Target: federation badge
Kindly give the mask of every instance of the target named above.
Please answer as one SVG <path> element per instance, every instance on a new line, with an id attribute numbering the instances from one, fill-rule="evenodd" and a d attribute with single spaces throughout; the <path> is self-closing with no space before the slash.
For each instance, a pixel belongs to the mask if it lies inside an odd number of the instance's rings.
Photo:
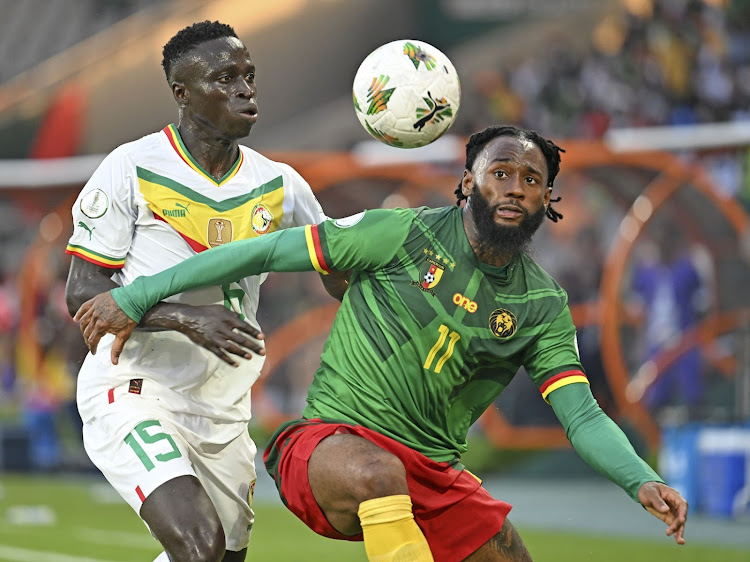
<path id="1" fill-rule="evenodd" d="M 495 336 L 501 339 L 505 339 L 511 336 L 515 333 L 517 326 L 517 320 L 513 313 L 505 309 L 496 309 L 491 314 L 489 318 L 489 327 Z"/>
<path id="2" fill-rule="evenodd" d="M 421 277 L 421 282 L 414 281 L 410 282 L 412 286 L 417 286 L 423 291 L 435 296 L 434 288 L 440 281 L 445 271 L 445 267 L 437 261 L 427 257 L 420 271 Z"/>
<path id="3" fill-rule="evenodd" d="M 208 226 L 207 239 L 210 246 L 213 247 L 227 243 L 232 241 L 233 237 L 233 226 L 231 220 L 223 218 L 213 218 L 209 220 Z"/>
<path id="4" fill-rule="evenodd" d="M 270 230 L 274 217 L 268 208 L 264 204 L 260 203 L 253 208 L 251 216 L 251 225 L 254 232 L 259 235 L 264 234 Z"/>

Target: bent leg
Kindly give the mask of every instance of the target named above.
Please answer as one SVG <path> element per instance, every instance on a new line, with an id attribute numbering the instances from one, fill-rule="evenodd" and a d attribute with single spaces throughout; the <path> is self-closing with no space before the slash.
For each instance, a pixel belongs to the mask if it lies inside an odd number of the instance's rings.
<path id="1" fill-rule="evenodd" d="M 221 561 L 225 553 L 225 535 L 218 515 L 209 497 L 197 478 L 187 475 L 177 477 L 166 482 L 154 490 L 144 501 L 140 511 L 140 515 L 160 542 L 173 562 L 194 561 Z"/>
<path id="2" fill-rule="evenodd" d="M 331 525 L 342 534 L 349 536 L 359 534 L 362 530 L 358 514 L 359 506 L 364 501 L 388 496 L 409 494 L 404 465 L 396 456 L 382 449 L 364 438 L 349 434 L 336 434 L 325 438 L 315 447 L 308 461 L 308 477 L 313 496 Z"/>
<path id="3" fill-rule="evenodd" d="M 308 462 L 308 478 L 313 496 L 332 526 L 341 533 L 351 535 L 362 532 L 368 559 L 383 562 L 389 561 L 434 562 L 428 543 L 420 528 L 415 522 L 406 477 L 406 469 L 398 457 L 361 437 L 349 434 L 334 434 L 322 440 L 313 451 Z"/>
<path id="4" fill-rule="evenodd" d="M 192 458 L 195 473 L 217 512 L 225 534 L 226 551 L 223 562 L 241 562 L 245 557 L 254 520 L 254 514 L 252 510 L 252 501 L 256 478 L 254 462 L 256 447 L 246 430 L 237 437 L 221 447 L 217 446 L 209 455 L 194 454 Z"/>
<path id="5" fill-rule="evenodd" d="M 532 562 L 532 559 L 521 538 L 510 521 L 506 518 L 500 531 L 470 556 L 465 559 L 465 562 Z"/>

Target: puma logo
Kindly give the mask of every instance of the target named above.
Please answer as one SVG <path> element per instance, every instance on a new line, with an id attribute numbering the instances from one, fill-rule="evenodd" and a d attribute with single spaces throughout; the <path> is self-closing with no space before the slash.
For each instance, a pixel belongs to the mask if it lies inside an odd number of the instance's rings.
<path id="1" fill-rule="evenodd" d="M 95 228 L 96 227 L 90 227 L 80 220 L 77 225 L 82 228 L 88 232 L 89 236 L 89 240 L 91 240 L 92 235 Z"/>
<path id="2" fill-rule="evenodd" d="M 444 98 L 433 99 L 430 92 L 428 90 L 427 95 L 429 100 L 425 100 L 428 106 L 428 112 L 423 117 L 413 124 L 413 128 L 419 131 L 423 129 L 425 125 L 429 123 L 437 117 L 439 121 L 444 110 L 450 110 L 450 105 Z M 426 111 L 422 109 L 421 111 Z"/>
<path id="3" fill-rule="evenodd" d="M 184 205 L 179 202 L 175 202 L 175 206 L 178 209 L 162 209 L 162 215 L 166 217 L 179 218 L 184 218 L 188 214 L 190 214 L 188 207 L 192 204 L 187 202 L 187 205 Z"/>

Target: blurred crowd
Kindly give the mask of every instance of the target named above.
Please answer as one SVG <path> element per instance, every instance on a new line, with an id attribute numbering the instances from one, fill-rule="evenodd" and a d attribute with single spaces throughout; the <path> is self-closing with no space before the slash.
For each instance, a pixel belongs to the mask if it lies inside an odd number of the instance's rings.
<path id="1" fill-rule="evenodd" d="M 623 0 L 621 10 L 606 16 L 593 31 L 588 46 L 582 51 L 561 36 L 549 42 L 543 55 L 513 61 L 499 60 L 496 68 L 480 73 L 474 78 L 472 87 L 484 102 L 475 119 L 479 122 L 509 122 L 540 130 L 556 138 L 601 138 L 608 129 L 618 127 L 692 124 L 750 119 L 750 2 L 739 0 L 731 2 L 696 0 Z"/>

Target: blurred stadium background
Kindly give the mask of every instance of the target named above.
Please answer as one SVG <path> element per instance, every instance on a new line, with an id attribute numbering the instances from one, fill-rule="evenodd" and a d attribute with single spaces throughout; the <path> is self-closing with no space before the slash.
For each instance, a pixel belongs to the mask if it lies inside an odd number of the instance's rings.
<path id="1" fill-rule="evenodd" d="M 516 504 L 512 516 L 538 560 L 750 561 L 750 21 L 750 0 L 321 0 L 152 0 L 0 0 L 0 429 L 0 560 L 74 562 L 153 559 L 159 547 L 89 462 L 83 450 L 74 398 L 76 373 L 86 351 L 76 325 L 68 317 L 63 297 L 68 261 L 63 249 L 72 229 L 69 205 L 103 156 L 119 144 L 158 130 L 177 117 L 160 65 L 162 45 L 181 27 L 207 18 L 232 24 L 257 62 L 261 117 L 246 144 L 294 166 L 310 182 L 330 216 L 345 216 L 363 208 L 453 204 L 466 135 L 495 122 L 513 123 L 538 130 L 567 149 L 555 190 L 564 221 L 543 226 L 535 243 L 535 257 L 568 290 L 585 368 L 601 407 L 623 427 L 641 454 L 690 500 L 692 510 L 685 549 L 670 544 L 660 524 L 581 462 L 569 446 L 551 410 L 521 375 L 473 428 L 465 464 L 482 477 L 495 495 Z M 351 81 L 362 57 L 381 44 L 398 38 L 422 38 L 450 56 L 462 79 L 463 103 L 450 134 L 426 148 L 400 152 L 368 140 L 351 108 Z M 335 308 L 313 275 L 271 276 L 263 287 L 259 318 L 268 336 L 269 359 L 254 392 L 253 434 L 261 447 L 279 421 L 298 416 Z M 268 476 L 261 473 L 256 495 L 257 522 L 249 560 L 365 560 L 361 546 L 319 539 L 283 510 Z"/>

